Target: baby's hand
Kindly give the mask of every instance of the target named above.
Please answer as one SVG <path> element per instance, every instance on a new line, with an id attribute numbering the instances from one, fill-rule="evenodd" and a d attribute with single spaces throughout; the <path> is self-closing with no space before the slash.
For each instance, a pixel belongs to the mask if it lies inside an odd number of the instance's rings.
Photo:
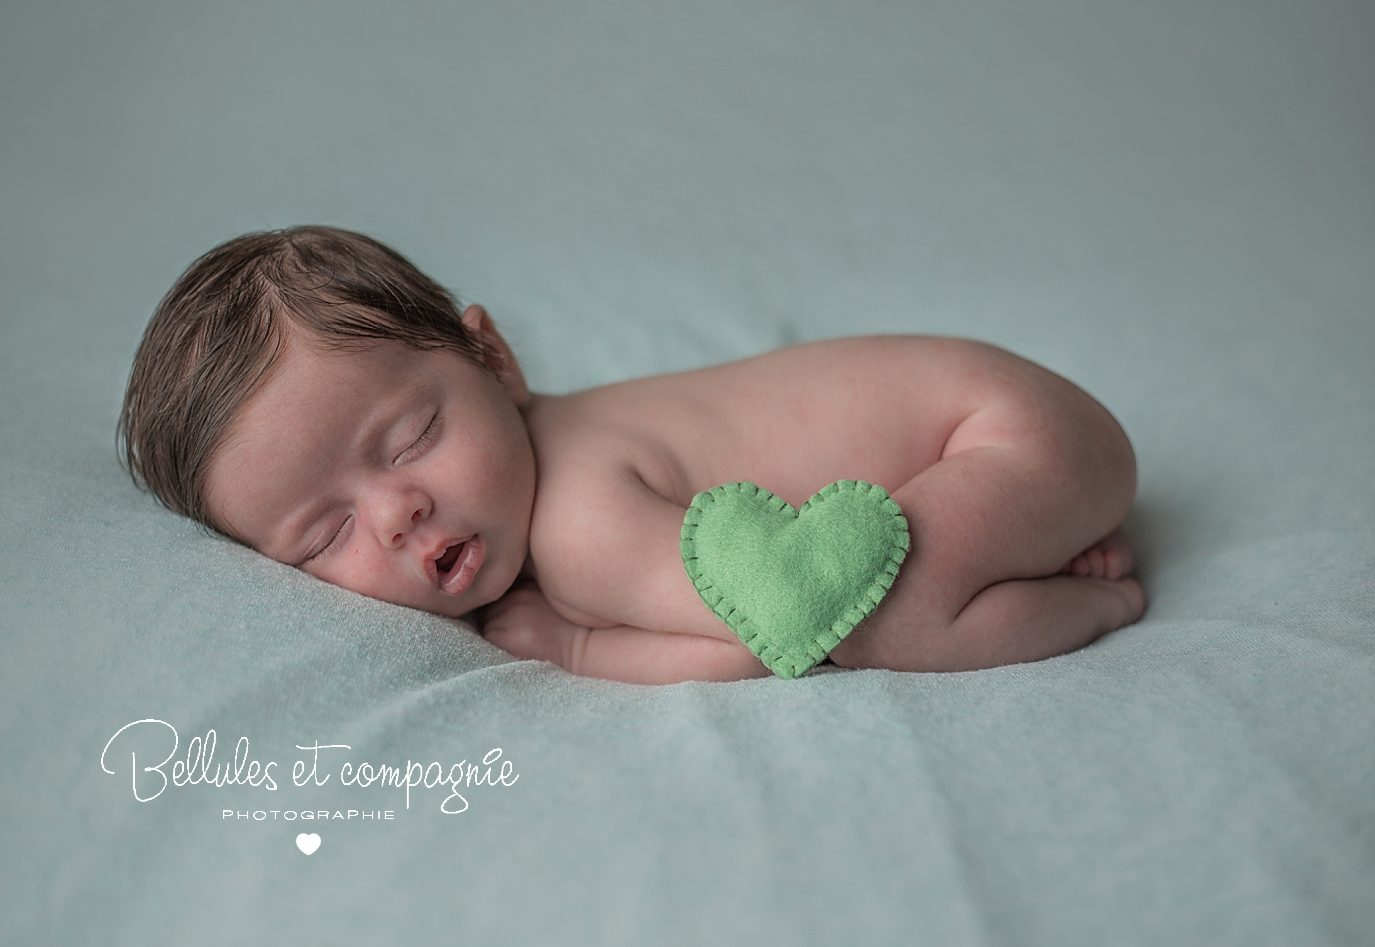
<path id="1" fill-rule="evenodd" d="M 569 622 L 554 610 L 536 584 L 532 582 L 522 582 L 512 587 L 503 597 L 480 610 L 476 616 L 482 636 L 498 647 L 518 658 L 549 661 L 571 671 L 582 638 L 587 635 L 587 628 Z"/>

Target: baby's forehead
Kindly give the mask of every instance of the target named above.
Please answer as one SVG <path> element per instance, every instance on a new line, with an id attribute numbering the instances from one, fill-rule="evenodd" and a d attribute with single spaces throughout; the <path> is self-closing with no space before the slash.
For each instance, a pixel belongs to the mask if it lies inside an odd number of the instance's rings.
<path id="1" fill-rule="evenodd" d="M 362 452 L 379 449 L 391 431 L 407 424 L 409 407 L 438 386 L 433 372 L 402 370 L 411 362 L 408 355 L 356 358 L 365 353 L 292 353 L 235 412 L 220 444 L 212 455 L 205 482 L 207 505 L 230 534 L 263 551 L 276 526 L 299 505 L 300 498 L 315 494 L 332 473 L 355 461 Z"/>
<path id="2" fill-rule="evenodd" d="M 280 347 L 262 377 L 235 411 L 231 424 L 257 425 L 275 413 L 257 411 L 259 404 L 277 402 L 299 408 L 315 394 L 332 405 L 362 411 L 378 399 L 415 388 L 418 380 L 446 376 L 437 363 L 443 360 L 442 352 L 434 349 L 422 350 L 391 339 L 334 341 L 311 338 L 300 333 L 293 333 Z"/>
<path id="3" fill-rule="evenodd" d="M 361 377 L 377 378 L 382 381 L 403 379 L 410 371 L 428 362 L 435 349 L 423 350 L 393 339 L 326 339 L 303 333 L 294 333 L 288 342 L 282 346 L 274 368 L 283 372 L 302 374 L 321 371 L 340 378 Z"/>
<path id="4" fill-rule="evenodd" d="M 298 456 L 302 445 L 321 440 L 328 444 L 351 443 L 356 447 L 358 438 L 393 421 L 418 401 L 470 385 L 481 371 L 456 354 L 443 349 L 417 349 L 398 342 L 387 340 L 346 346 L 288 345 L 256 390 L 234 411 L 218 454 L 236 454 L 252 457 L 290 458 Z M 480 410 L 479 405 L 464 398 L 471 410 Z"/>

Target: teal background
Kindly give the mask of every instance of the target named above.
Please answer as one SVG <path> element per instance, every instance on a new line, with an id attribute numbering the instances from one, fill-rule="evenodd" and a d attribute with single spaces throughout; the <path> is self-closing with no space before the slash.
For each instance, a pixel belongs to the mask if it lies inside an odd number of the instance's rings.
<path id="1" fill-rule="evenodd" d="M 7 944 L 529 942 L 630 944 L 746 941 L 969 944 L 1368 944 L 1375 919 L 1375 544 L 1375 322 L 1374 13 L 1367 3 L 814 2 L 228 3 L 18 1 L 0 13 L 0 619 L 0 940 Z M 653 688 L 576 679 L 547 664 L 514 661 L 453 623 L 337 591 L 201 533 L 134 489 L 116 463 L 113 426 L 132 354 L 154 304 L 195 255 L 239 232 L 306 222 L 346 225 L 385 240 L 501 324 L 536 389 L 556 391 L 744 357 L 799 340 L 875 332 L 934 332 L 992 340 L 1070 377 L 1109 407 L 1132 436 L 1140 463 L 1140 499 L 1127 524 L 1151 603 L 1145 620 L 1069 657 L 950 676 L 863 672 Z M 122 725 L 148 716 L 174 723 L 183 743 L 215 728 L 222 761 L 246 735 L 258 760 L 279 760 L 280 791 L 185 786 L 138 804 L 127 778 L 101 772 L 100 751 Z M 466 813 L 441 815 L 439 790 L 418 791 L 408 812 L 395 791 L 290 787 L 289 763 L 315 742 L 351 744 L 353 762 L 472 761 L 498 745 L 520 774 L 514 786 L 473 788 Z M 398 809 L 388 823 L 222 822 L 221 809 Z M 302 829 L 323 837 L 308 859 L 292 843 Z"/>

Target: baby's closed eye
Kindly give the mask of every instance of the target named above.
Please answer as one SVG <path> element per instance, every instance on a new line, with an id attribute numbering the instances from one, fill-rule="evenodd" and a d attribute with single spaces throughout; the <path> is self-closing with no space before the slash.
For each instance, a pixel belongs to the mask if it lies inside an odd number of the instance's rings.
<path id="1" fill-rule="evenodd" d="M 394 459 L 393 464 L 399 465 L 422 456 L 429 445 L 435 441 L 439 434 L 442 426 L 442 415 L 440 411 L 436 410 L 421 434 L 403 451 Z"/>
<path id="2" fill-rule="evenodd" d="M 343 544 L 347 529 L 353 520 L 352 515 L 348 515 L 339 525 L 330 536 L 326 544 L 317 551 L 306 556 L 298 565 L 302 565 L 319 559 L 332 552 Z"/>

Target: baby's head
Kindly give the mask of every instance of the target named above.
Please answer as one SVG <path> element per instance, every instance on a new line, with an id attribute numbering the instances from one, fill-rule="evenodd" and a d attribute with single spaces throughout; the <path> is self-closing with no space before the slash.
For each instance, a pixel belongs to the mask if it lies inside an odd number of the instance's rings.
<path id="1" fill-rule="evenodd" d="M 136 355 L 118 427 L 129 472 L 167 507 L 284 563 L 370 597 L 457 617 L 502 596 L 524 566 L 535 487 L 535 461 L 522 413 L 531 398 L 513 353 L 479 305 L 461 310 L 454 297 L 394 251 L 363 235 L 329 227 L 300 227 L 236 237 L 201 256 L 181 275 L 157 307 Z"/>

